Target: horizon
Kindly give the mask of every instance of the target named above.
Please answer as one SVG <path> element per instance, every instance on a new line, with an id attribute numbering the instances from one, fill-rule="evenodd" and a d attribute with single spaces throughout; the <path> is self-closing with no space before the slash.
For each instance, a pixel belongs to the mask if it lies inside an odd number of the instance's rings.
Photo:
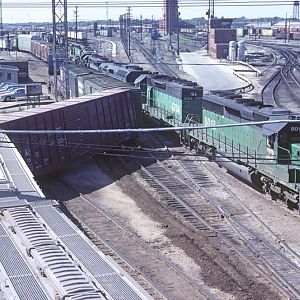
<path id="1" fill-rule="evenodd" d="M 68 22 L 75 20 L 74 12 L 76 4 L 78 7 L 78 21 L 106 20 L 118 20 L 120 15 L 125 14 L 129 5 L 131 8 L 133 19 L 140 18 L 142 9 L 143 18 L 151 19 L 153 15 L 155 20 L 163 17 L 163 0 L 152 0 L 151 2 L 146 0 L 141 0 L 133 2 L 127 1 L 125 6 L 120 0 L 102 1 L 95 2 L 87 1 L 83 4 L 78 0 L 68 1 Z M 263 18 L 274 18 L 275 15 L 279 18 L 292 17 L 293 13 L 293 2 L 284 0 L 283 1 L 277 0 L 272 1 L 268 0 L 250 0 L 245 3 L 234 0 L 227 3 L 223 0 L 215 0 L 215 16 L 229 18 L 235 18 L 238 16 L 245 17 L 249 19 L 253 19 L 262 18 L 262 15 L 270 15 Z M 17 2 L 11 0 L 7 0 L 2 2 L 2 18 L 3 24 L 14 24 L 27 23 L 52 22 L 52 1 L 43 2 L 36 0 Z M 183 0 L 179 2 L 179 10 L 181 19 L 185 20 L 202 17 L 207 18 L 206 13 L 208 9 L 208 0 Z"/>

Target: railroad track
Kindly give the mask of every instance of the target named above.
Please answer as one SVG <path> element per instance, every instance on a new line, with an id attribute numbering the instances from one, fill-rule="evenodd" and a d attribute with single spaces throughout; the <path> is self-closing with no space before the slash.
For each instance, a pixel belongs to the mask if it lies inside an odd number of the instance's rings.
<path id="1" fill-rule="evenodd" d="M 184 286 L 190 286 L 189 289 L 194 289 L 202 294 L 204 299 L 210 299 L 214 300 L 218 299 L 196 278 L 194 278 L 182 270 L 174 263 L 159 252 L 159 245 L 148 244 L 134 232 L 125 225 L 115 216 L 110 215 L 93 202 L 87 195 L 79 194 L 82 207 L 80 216 L 74 212 L 70 206 L 65 205 L 68 211 L 77 222 L 79 223 L 83 230 L 99 249 L 105 254 L 110 256 L 124 268 L 148 293 L 156 299 L 167 299 L 163 296 L 166 290 L 172 291 L 174 282 Z M 148 279 L 152 277 L 153 272 L 156 278 L 161 284 L 163 291 L 159 291 L 154 288 L 155 283 Z M 67 188 L 79 193 L 75 188 L 60 178 L 58 178 Z M 168 279 L 165 275 L 167 271 L 173 275 Z M 91 215 L 96 213 L 96 224 Z M 135 265 L 129 263 L 135 260 Z M 146 270 L 144 271 L 152 274 L 144 273 L 140 270 Z M 151 264 L 151 267 L 146 267 Z M 156 266 L 154 270 L 153 265 Z"/>
<path id="2" fill-rule="evenodd" d="M 153 46 L 152 44 L 152 49 L 150 50 L 143 44 L 141 42 L 138 38 L 134 38 L 134 41 L 142 53 L 149 61 L 152 65 L 156 67 L 157 70 L 161 73 L 169 76 L 173 76 L 178 77 L 177 73 L 173 71 L 170 67 L 160 61 L 158 61 L 156 57 L 153 55 L 154 51 Z"/>
<path id="3" fill-rule="evenodd" d="M 274 234 L 270 235 L 270 230 L 267 226 L 260 222 L 248 211 L 240 203 L 238 208 L 233 204 L 237 202 L 237 197 L 227 191 L 220 182 L 210 174 L 206 170 L 200 162 L 188 161 L 177 162 L 178 166 L 174 167 L 174 163 L 157 161 L 156 163 L 146 167 L 141 167 L 141 175 L 161 196 L 164 199 L 166 206 L 180 214 L 184 220 L 189 222 L 199 231 L 208 237 L 217 236 L 232 247 L 253 266 L 280 291 L 288 297 L 292 299 L 300 299 L 300 260 L 298 255 L 282 243 L 278 243 L 278 239 L 274 239 Z M 248 229 L 247 224 L 250 218 L 259 223 L 270 236 L 259 235 Z M 237 218 L 242 214 L 243 218 Z"/>
<path id="4" fill-rule="evenodd" d="M 273 104 L 278 107 L 284 106 L 281 100 L 282 96 L 279 95 L 279 89 L 284 89 L 289 96 L 293 99 L 293 102 L 297 103 L 299 100 L 299 94 L 300 82 L 295 74 L 295 70 L 300 69 L 299 62 L 296 54 L 292 50 L 288 50 L 280 48 L 273 46 L 268 46 L 273 49 L 278 51 L 282 54 L 286 61 L 275 73 L 267 82 L 262 90 L 261 95 L 262 103 Z"/>

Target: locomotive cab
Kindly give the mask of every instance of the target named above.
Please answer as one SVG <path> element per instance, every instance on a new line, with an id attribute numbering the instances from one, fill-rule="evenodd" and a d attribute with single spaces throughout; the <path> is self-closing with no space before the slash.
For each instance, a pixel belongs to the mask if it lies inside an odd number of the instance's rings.
<path id="1" fill-rule="evenodd" d="M 278 164 L 284 165 L 288 165 L 289 181 L 291 183 L 300 183 L 300 127 L 298 123 L 292 123 L 284 126 L 284 128 L 279 132 L 278 137 L 278 145 L 277 149 L 278 153 L 277 155 L 278 160 Z"/>
<path id="2" fill-rule="evenodd" d="M 300 166 L 300 142 L 298 143 L 291 144 L 291 161 L 292 165 Z"/>
<path id="3" fill-rule="evenodd" d="M 300 166 L 300 125 L 298 131 L 298 126 L 294 124 L 282 123 L 278 123 L 276 124 L 268 124 L 263 126 L 265 132 L 266 138 L 267 153 L 276 159 L 278 164 L 296 165 Z"/>

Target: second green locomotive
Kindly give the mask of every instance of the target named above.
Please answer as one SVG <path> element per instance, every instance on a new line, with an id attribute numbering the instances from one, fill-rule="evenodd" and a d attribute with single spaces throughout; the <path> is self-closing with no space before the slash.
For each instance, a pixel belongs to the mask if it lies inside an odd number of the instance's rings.
<path id="1" fill-rule="evenodd" d="M 243 179 L 249 181 L 275 197 L 281 199 L 287 203 L 289 207 L 298 207 L 300 182 L 300 123 L 292 123 L 282 122 L 282 123 L 233 127 L 190 130 L 181 133 L 181 142 L 199 151 L 208 152 L 222 156 L 231 170 L 235 169 L 237 174 L 242 175 Z M 216 125 L 275 120 L 291 120 L 300 118 L 300 116 L 292 114 L 289 110 L 262 105 L 261 101 L 257 102 L 252 99 L 246 99 L 239 97 L 223 97 L 215 95 L 203 95 L 203 88 L 184 80 L 178 80 L 164 76 L 152 76 L 147 79 L 147 89 L 143 109 L 153 117 L 160 120 L 169 125 L 174 126 L 193 125 L 197 126 L 203 125 Z"/>

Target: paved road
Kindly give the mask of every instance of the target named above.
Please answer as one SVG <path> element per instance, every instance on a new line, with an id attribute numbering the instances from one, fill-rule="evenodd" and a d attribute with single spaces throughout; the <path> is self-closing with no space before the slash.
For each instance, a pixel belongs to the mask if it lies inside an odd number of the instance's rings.
<path id="1" fill-rule="evenodd" d="M 183 70 L 194 77 L 200 85 L 204 87 L 204 90 L 226 90 L 238 88 L 242 87 L 246 85 L 246 83 L 235 76 L 233 73 L 234 66 L 225 65 L 220 63 L 218 60 L 212 59 L 206 55 L 206 51 L 198 52 L 186 53 L 181 53 L 180 55 L 182 60 L 183 66 Z M 199 64 L 197 65 L 184 65 L 185 64 Z"/>

